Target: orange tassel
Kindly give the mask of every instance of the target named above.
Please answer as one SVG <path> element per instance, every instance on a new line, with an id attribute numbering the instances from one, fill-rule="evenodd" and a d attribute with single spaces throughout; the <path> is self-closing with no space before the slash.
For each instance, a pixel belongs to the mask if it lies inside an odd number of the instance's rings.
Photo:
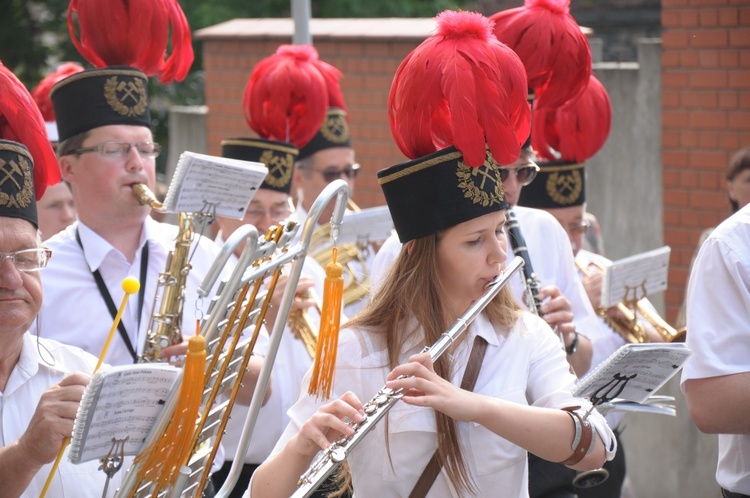
<path id="1" fill-rule="evenodd" d="M 343 293 L 343 266 L 337 262 L 337 247 L 332 249 L 332 262 L 327 265 L 320 324 L 316 352 L 308 394 L 314 395 L 319 398 L 330 399 L 335 370 Z"/>
<path id="2" fill-rule="evenodd" d="M 136 458 L 136 463 L 144 462 L 139 473 L 139 481 L 146 477 L 156 484 L 156 490 L 162 490 L 174 483 L 181 467 L 187 459 L 191 450 L 191 446 L 203 390 L 206 359 L 206 339 L 200 335 L 198 323 L 195 336 L 189 338 L 189 346 L 185 361 L 182 381 L 177 404 L 171 420 L 164 434 Z M 149 471 L 154 471 L 154 475 L 146 476 Z"/>

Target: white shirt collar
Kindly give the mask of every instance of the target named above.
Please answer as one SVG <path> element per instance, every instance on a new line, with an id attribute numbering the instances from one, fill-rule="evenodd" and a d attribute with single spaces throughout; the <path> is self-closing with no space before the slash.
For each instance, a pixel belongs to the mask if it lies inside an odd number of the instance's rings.
<path id="1" fill-rule="evenodd" d="M 93 272 L 99 269 L 105 258 L 113 251 L 121 254 L 120 251 L 113 246 L 109 242 L 83 223 L 78 220 L 77 228 L 84 250 L 84 256 L 91 272 Z M 139 252 L 147 241 L 152 241 L 162 245 L 167 250 L 171 249 L 170 243 L 158 227 L 158 223 L 149 216 L 144 222 L 138 246 Z"/>

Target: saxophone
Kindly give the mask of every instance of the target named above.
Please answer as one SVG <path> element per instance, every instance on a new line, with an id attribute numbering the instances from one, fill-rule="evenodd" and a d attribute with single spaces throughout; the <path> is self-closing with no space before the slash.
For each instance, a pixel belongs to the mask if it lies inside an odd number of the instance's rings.
<path id="1" fill-rule="evenodd" d="M 185 287 L 187 276 L 191 268 L 188 258 L 193 232 L 193 216 L 188 213 L 179 213 L 179 230 L 174 249 L 168 255 L 165 270 L 159 274 L 151 315 L 148 326 L 144 348 L 138 359 L 139 362 L 160 362 L 165 360 L 160 355 L 161 350 L 168 346 L 181 343 L 183 339 L 181 326 Z M 132 187 L 134 194 L 140 205 L 147 205 L 158 211 L 163 209 L 163 205 L 145 184 L 137 184 Z"/>

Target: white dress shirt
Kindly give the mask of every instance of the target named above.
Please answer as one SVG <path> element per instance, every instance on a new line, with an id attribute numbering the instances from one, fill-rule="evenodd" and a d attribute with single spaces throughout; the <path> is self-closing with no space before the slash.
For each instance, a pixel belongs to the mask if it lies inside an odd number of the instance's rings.
<path id="1" fill-rule="evenodd" d="M 142 246 L 148 242 L 149 252 L 143 306 L 138 327 L 138 293 L 130 296 L 122 320 L 131 342 L 139 356 L 143 350 L 155 298 L 159 274 L 165 271 L 167 255 L 174 250 L 178 227 L 174 225 L 159 223 L 148 216 L 144 223 L 138 250 L 133 262 L 129 263 L 122 253 L 84 224 L 78 221 L 45 242 L 45 246 L 51 249 L 52 256 L 42 276 L 44 301 L 36 322 L 40 337 L 51 338 L 65 344 L 76 346 L 93 355 L 99 355 L 113 323 L 113 319 L 91 273 L 98 269 L 117 308 L 123 298 L 122 280 L 130 275 L 140 281 Z M 197 290 L 219 252 L 219 248 L 209 237 L 196 235 L 190 249 L 190 269 L 186 281 L 184 298 L 182 331 L 185 338 L 195 335 Z M 133 359 L 117 330 L 104 360 L 108 364 L 115 365 L 132 364 Z M 213 465 L 214 469 L 221 468 L 225 453 L 220 447 Z M 226 266 L 216 284 L 229 274 L 235 264 L 230 262 Z M 214 293 L 200 301 L 202 313 L 206 311 Z M 80 234 L 83 251 L 76 240 L 76 229 Z"/>
<path id="2" fill-rule="evenodd" d="M 92 275 L 92 271 L 99 270 L 116 307 L 120 305 L 124 292 L 121 285 L 124 278 L 130 276 L 140 280 L 141 249 L 146 242 L 149 246 L 147 277 L 145 284 L 143 308 L 138 328 L 138 295 L 134 294 L 128 300 L 122 322 L 137 353 L 142 353 L 153 308 L 159 274 L 165 271 L 167 254 L 174 249 L 177 226 L 158 223 L 149 217 L 145 221 L 138 250 L 133 262 L 129 263 L 123 254 L 104 239 L 80 222 L 75 223 L 44 243 L 52 250 L 52 256 L 42 278 L 45 299 L 38 318 L 40 336 L 54 339 L 66 344 L 77 346 L 94 355 L 100 354 L 113 321 Z M 184 338 L 195 334 L 195 312 L 197 289 L 218 253 L 219 249 L 212 240 L 204 236 L 190 250 L 192 267 L 187 277 L 182 326 Z M 131 364 L 134 360 L 117 332 L 104 361 L 112 365 Z M 211 296 L 202 300 L 202 311 L 206 310 L 210 301 Z M 79 231 L 85 254 L 76 240 L 76 230 Z"/>
<path id="3" fill-rule="evenodd" d="M 585 407 L 591 406 L 586 400 L 573 397 L 570 390 L 575 380 L 557 340 L 545 322 L 525 312 L 510 331 L 495 328 L 484 314 L 480 314 L 466 332 L 453 356 L 456 367 L 450 381 L 455 385 L 460 385 L 474 338 L 480 334 L 489 345 L 473 392 L 529 406 L 560 408 L 579 405 Z M 390 458 L 385 445 L 385 423 L 379 423 L 355 448 L 348 459 L 352 475 L 354 491 L 358 498 L 408 495 L 437 447 L 435 414 L 432 409 L 397 403 L 388 414 Z M 527 452 L 478 424 L 458 422 L 459 443 L 471 478 L 478 488 L 478 496 L 496 496 L 501 489 L 503 496 L 528 497 Z M 356 329 L 346 329 L 341 334 L 332 400 L 349 391 L 355 393 L 363 403 L 370 399 L 384 386 L 389 370 L 383 334 L 372 334 Z M 274 451 L 278 453 L 323 402 L 313 396 L 303 395 L 289 412 L 291 421 Z M 607 449 L 607 458 L 611 460 L 616 450 L 614 436 L 601 415 L 594 411 L 589 419 Z M 452 489 L 444 468 L 427 494 L 431 497 L 469 496 Z M 404 347 L 398 361 L 403 362 L 423 348 L 421 339 L 413 336 Z"/>
<path id="4" fill-rule="evenodd" d="M 40 337 L 38 346 L 36 337 L 27 332 L 23 338 L 23 344 L 19 360 L 11 373 L 5 391 L 0 394 L 0 448 L 18 440 L 26 430 L 43 393 L 54 384 L 58 383 L 67 375 L 76 372 L 81 372 L 91 375 L 98 359 L 76 348 L 71 347 Z M 100 461 L 96 460 L 77 465 L 70 463 L 67 448 L 46 496 L 57 498 L 101 498 L 104 488 L 106 475 L 98 469 Z M 41 493 L 52 467 L 52 463 L 42 466 L 21 497 L 26 498 L 38 498 Z M 118 472 L 110 483 L 107 496 L 111 497 L 120 483 L 124 472 Z"/>
<path id="5" fill-rule="evenodd" d="M 603 329 L 586 293 L 575 267 L 572 248 L 566 233 L 558 221 L 550 214 L 542 210 L 518 206 L 514 206 L 514 210 L 524 237 L 533 269 L 540 281 L 541 287 L 556 285 L 564 296 L 570 301 L 577 331 L 594 342 L 606 336 L 606 330 Z M 388 270 L 402 248 L 398 238 L 394 233 L 383 245 L 378 252 L 372 265 L 371 280 L 373 292 L 381 284 Z M 525 286 L 523 272 L 519 272 L 511 278 L 510 286 L 519 303 L 524 304 Z M 510 244 L 510 237 L 508 237 L 508 260 L 512 259 L 513 250 Z"/>
<path id="6" fill-rule="evenodd" d="M 687 346 L 693 351 L 693 355 L 683 369 L 681 382 L 688 380 L 737 374 L 750 372 L 750 205 L 747 205 L 721 224 L 703 244 L 695 261 L 688 285 L 687 306 Z M 720 486 L 735 493 L 750 495 L 750 434 L 720 434 L 718 438 L 719 452 L 716 479 Z"/>

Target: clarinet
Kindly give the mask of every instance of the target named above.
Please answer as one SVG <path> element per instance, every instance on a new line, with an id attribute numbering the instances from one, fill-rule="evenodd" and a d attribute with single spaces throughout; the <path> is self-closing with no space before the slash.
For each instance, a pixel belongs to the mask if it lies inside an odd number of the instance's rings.
<path id="1" fill-rule="evenodd" d="M 512 208 L 507 210 L 508 216 L 508 220 L 507 227 L 509 235 L 510 243 L 515 255 L 522 258 L 524 263 L 523 269 L 525 288 L 524 294 L 526 303 L 529 307 L 530 311 L 540 317 L 543 315 L 541 311 L 541 301 L 537 298 L 541 288 L 540 280 L 534 271 L 528 252 L 528 248 L 520 228 L 516 214 Z"/>
<path id="2" fill-rule="evenodd" d="M 334 442 L 315 459 L 310 467 L 299 479 L 297 491 L 293 494 L 292 498 L 308 498 L 318 487 L 348 456 L 354 447 L 368 434 L 383 417 L 404 395 L 402 390 L 395 391 L 383 386 L 373 398 L 364 405 L 365 419 L 360 423 L 350 423 L 355 432 L 351 437 L 344 437 Z M 437 360 L 461 335 L 468 328 L 471 323 L 502 289 L 510 279 L 524 264 L 523 258 L 515 257 L 496 280 L 487 285 L 487 289 L 481 298 L 474 302 L 470 308 L 461 316 L 454 323 L 432 346 L 426 347 L 422 352 L 428 352 L 433 362 Z"/>

